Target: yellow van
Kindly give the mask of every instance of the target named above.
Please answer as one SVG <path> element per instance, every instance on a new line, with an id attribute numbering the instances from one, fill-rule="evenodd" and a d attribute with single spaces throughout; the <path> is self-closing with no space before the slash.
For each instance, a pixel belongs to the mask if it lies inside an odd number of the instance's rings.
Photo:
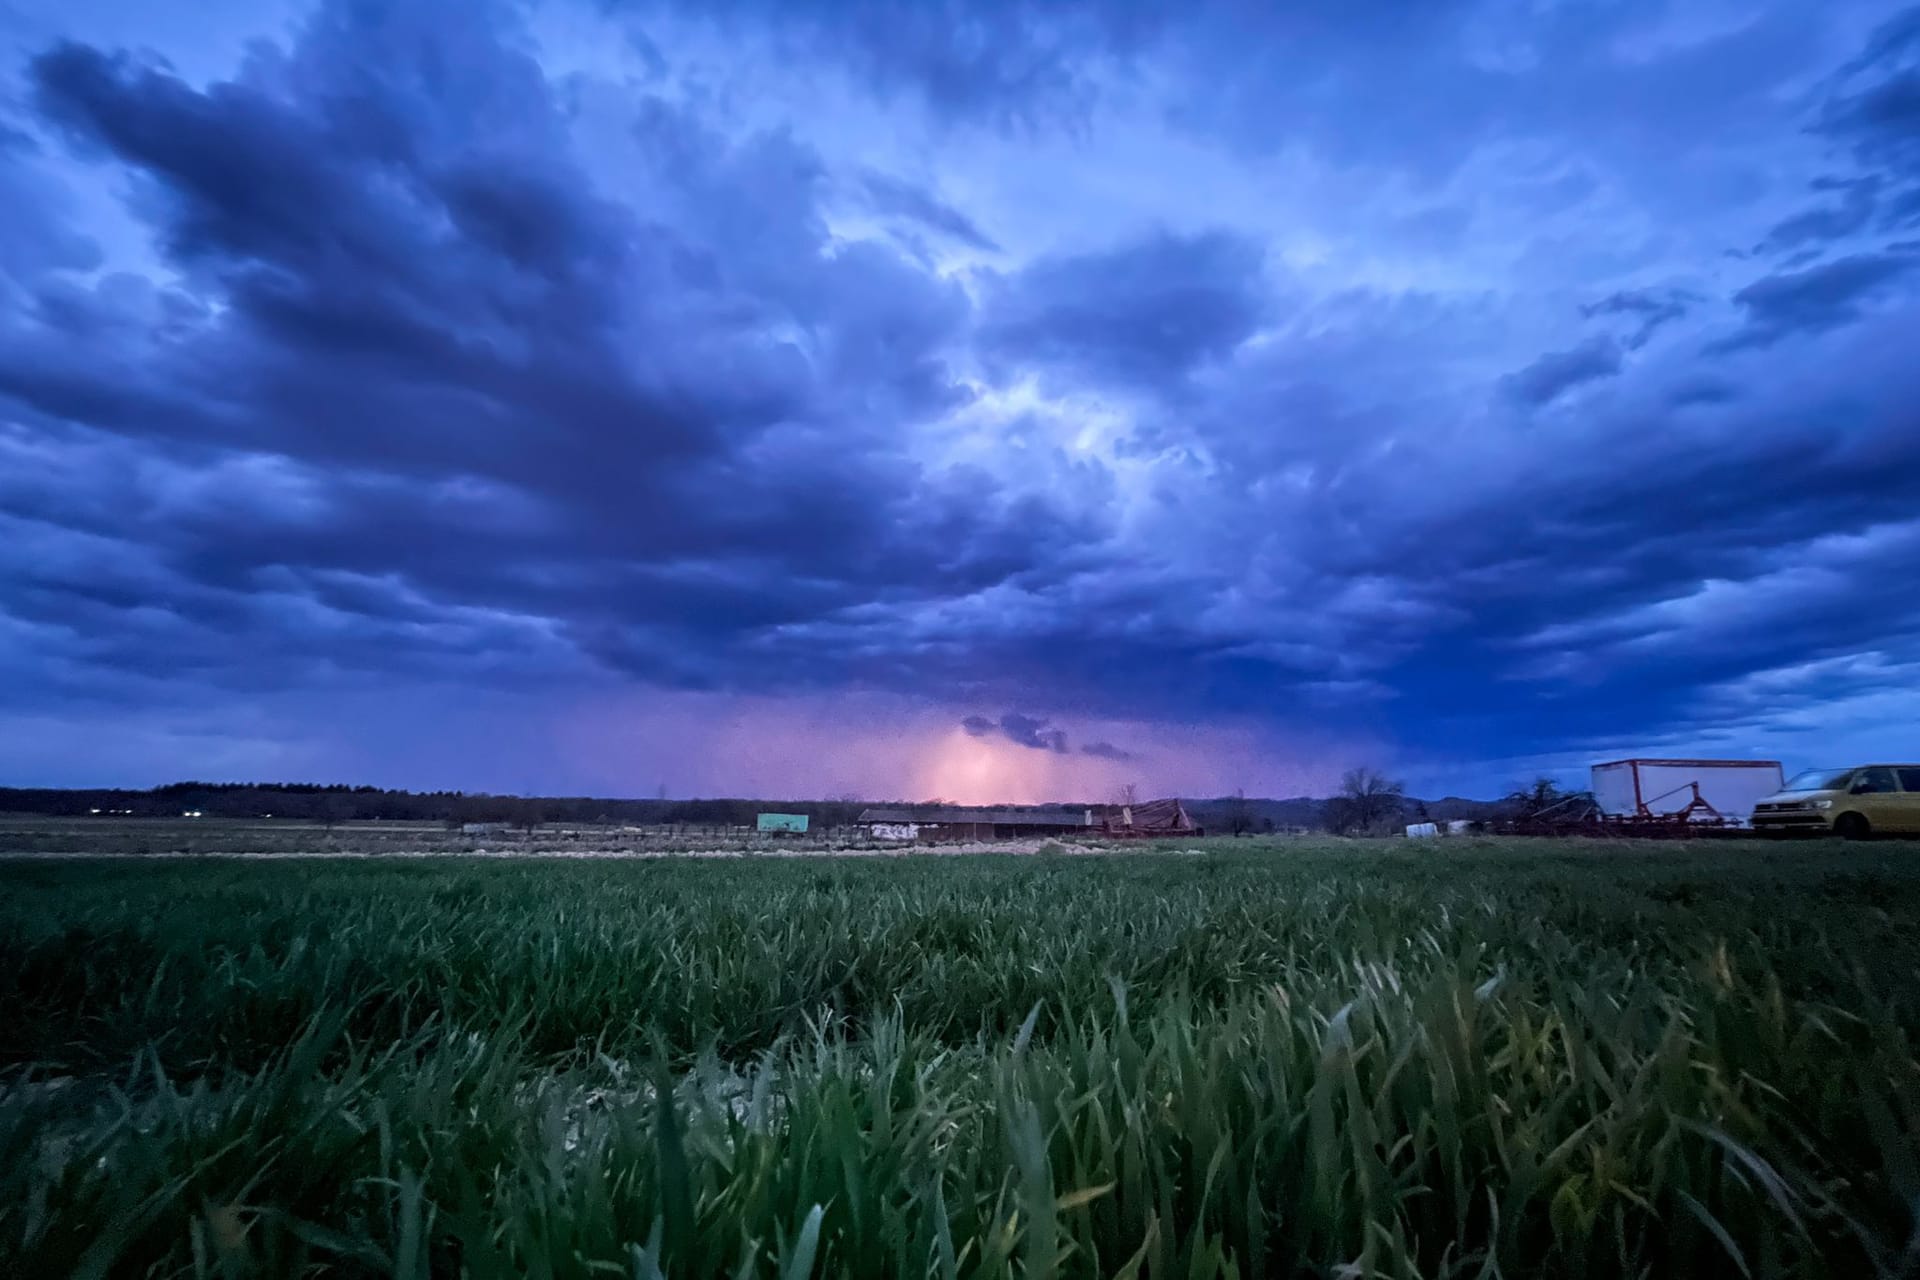
<path id="1" fill-rule="evenodd" d="M 1756 804 L 1750 821 L 1755 830 L 1766 832 L 1827 832 L 1851 839 L 1862 839 L 1878 833 L 1920 833 L 1920 764 L 1879 764 L 1840 769 L 1814 769 L 1796 775 L 1777 793 Z"/>

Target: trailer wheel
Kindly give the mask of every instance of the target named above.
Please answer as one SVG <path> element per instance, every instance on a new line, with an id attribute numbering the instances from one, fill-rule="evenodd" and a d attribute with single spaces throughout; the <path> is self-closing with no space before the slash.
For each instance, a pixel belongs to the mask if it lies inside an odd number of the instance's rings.
<path id="1" fill-rule="evenodd" d="M 1836 834 L 1847 840 L 1865 840 L 1871 833 L 1871 825 L 1864 815 L 1849 812 L 1842 814 L 1835 820 L 1833 829 Z"/>

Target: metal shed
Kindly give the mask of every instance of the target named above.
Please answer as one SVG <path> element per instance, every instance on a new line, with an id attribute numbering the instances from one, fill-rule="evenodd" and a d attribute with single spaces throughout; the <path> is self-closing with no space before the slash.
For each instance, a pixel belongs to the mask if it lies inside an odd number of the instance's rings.
<path id="1" fill-rule="evenodd" d="M 1746 823 L 1758 801 L 1780 789 L 1784 778 L 1779 761 L 1692 759 L 1633 759 L 1593 765 L 1590 784 L 1595 803 L 1607 817 Z"/>

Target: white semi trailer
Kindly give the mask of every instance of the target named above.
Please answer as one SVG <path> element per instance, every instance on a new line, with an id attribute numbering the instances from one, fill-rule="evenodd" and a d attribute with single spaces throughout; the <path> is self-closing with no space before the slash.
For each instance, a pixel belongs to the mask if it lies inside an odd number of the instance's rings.
<path id="1" fill-rule="evenodd" d="M 1608 817 L 1748 824 L 1756 803 L 1780 790 L 1784 777 L 1778 761 L 1687 759 L 1629 759 L 1594 765 L 1591 770 L 1591 791 L 1597 807 Z"/>

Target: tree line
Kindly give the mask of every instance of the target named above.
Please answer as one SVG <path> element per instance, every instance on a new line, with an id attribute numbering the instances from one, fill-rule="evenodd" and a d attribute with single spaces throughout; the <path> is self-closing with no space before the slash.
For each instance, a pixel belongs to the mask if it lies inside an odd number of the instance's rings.
<path id="1" fill-rule="evenodd" d="M 363 785 L 300 783 L 224 783 L 185 781 L 144 790 L 0 788 L 0 813 L 66 817 L 178 817 L 188 812 L 223 819 L 283 819 L 327 824 L 378 820 L 515 825 L 752 826 L 760 812 L 804 814 L 815 828 L 851 825 L 868 803 L 850 795 L 826 800 L 772 800 L 748 798 L 638 799 L 518 796 L 447 790 L 416 792 Z M 1499 820 L 1568 812 L 1566 802 L 1582 794 L 1561 792 L 1544 777 L 1496 802 L 1428 802 L 1406 797 L 1402 783 L 1372 767 L 1347 770 L 1337 794 L 1329 798 L 1249 799 L 1242 791 L 1231 796 L 1183 801 L 1195 819 L 1211 834 L 1255 835 L 1318 829 L 1338 834 L 1392 834 L 1406 822 L 1465 817 Z M 1133 803 L 1134 787 L 1117 794 L 1113 804 Z M 1088 806 L 1076 803 L 1035 807 L 1077 810 Z M 883 807 L 912 803 L 888 800 Z"/>
<path id="2" fill-rule="evenodd" d="M 850 824 L 867 805 L 856 799 L 770 801 L 747 798 L 679 799 L 623 799 L 588 797 L 530 797 L 456 791 L 418 792 L 341 784 L 277 783 L 210 783 L 189 781 L 144 790 L 0 788 L 0 812 L 65 817 L 177 817 L 189 813 L 224 819 L 282 819 L 326 823 L 385 820 L 465 823 L 743 826 L 752 825 L 760 812 L 804 813 L 815 826 Z"/>

